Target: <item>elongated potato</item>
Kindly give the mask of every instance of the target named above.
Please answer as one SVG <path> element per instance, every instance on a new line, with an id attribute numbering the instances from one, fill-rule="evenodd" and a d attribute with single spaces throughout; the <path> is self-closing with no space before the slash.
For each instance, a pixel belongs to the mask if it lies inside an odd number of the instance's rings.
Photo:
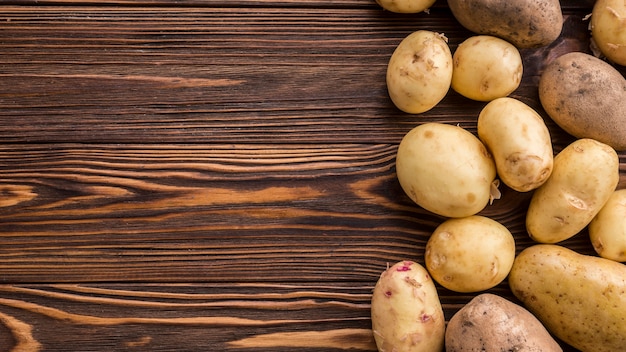
<path id="1" fill-rule="evenodd" d="M 610 60 L 620 65 L 626 65 L 626 3 L 622 0 L 597 0 L 594 5 L 590 24 L 592 36 L 594 43 L 603 55 Z"/>
<path id="2" fill-rule="evenodd" d="M 396 160 L 397 177 L 401 186 L 407 195 L 418 205 L 431 212 L 448 217 L 464 217 L 473 215 L 485 208 L 492 196 L 497 197 L 492 187 L 496 174 L 495 163 L 483 143 L 473 134 L 459 126 L 437 123 L 425 123 L 414 128 L 405 135 L 399 145 Z"/>
<path id="3" fill-rule="evenodd" d="M 542 105 L 549 116 L 562 128 L 570 134 L 578 138 L 591 138 L 609 145 L 617 150 L 626 150 L 626 89 L 626 81 L 619 71 L 607 63 L 591 55 L 580 52 L 573 52 L 562 55 L 548 64 L 541 75 L 539 83 L 539 97 Z"/>
<path id="4" fill-rule="evenodd" d="M 476 33 L 496 36 L 505 39 L 519 48 L 525 48 L 545 46 L 557 39 L 561 32 L 563 25 L 563 17 L 559 0 L 510 0 L 506 1 L 498 0 L 447 0 L 448 4 L 455 18 L 467 29 Z"/>
<path id="5" fill-rule="evenodd" d="M 593 256 L 587 256 L 558 245 L 546 244 L 539 244 L 527 248 L 521 252 L 515 260 L 508 281 L 513 294 L 558 338 L 584 352 L 613 352 L 625 350 L 626 332 L 626 265 L 610 260 Z"/>
<path id="6" fill-rule="evenodd" d="M 420 30 L 410 34 L 400 42 L 392 54 L 387 67 L 386 80 L 389 96 L 397 108 L 407 113 L 416 114 L 425 112 L 431 109 L 443 99 L 450 89 L 453 68 L 452 61 L 452 55 L 445 36 L 431 31 Z"/>
<path id="7" fill-rule="evenodd" d="M 443 350 L 445 327 L 445 319 L 435 285 L 425 268 L 419 264 L 412 261 L 401 261 L 390 267 L 382 273 L 373 291 L 371 302 L 371 316 L 373 333 L 379 351 L 426 352 L 438 352 Z"/>
<path id="8" fill-rule="evenodd" d="M 595 250 L 601 257 L 621 262 L 626 262 L 626 189 L 622 189 L 614 192 L 599 212 L 590 223 L 588 229 L 589 235 L 593 246 Z"/>
<path id="9" fill-rule="evenodd" d="M 475 297 L 452 316 L 446 328 L 445 339 L 446 352 L 504 351 L 549 352 L 562 352 L 561 348 L 538 319 L 526 309 L 504 298 L 493 294 L 484 293 Z"/>
<path id="10" fill-rule="evenodd" d="M 545 243 L 556 243 L 567 239 L 577 234 L 587 226 L 613 193 L 619 181 L 619 159 L 615 150 L 607 145 L 591 139 L 579 139 L 564 148 L 554 159 L 553 172 L 546 182 L 542 186 L 535 190 L 528 208 L 526 219 L 526 228 L 531 238 L 538 242 Z"/>
<path id="11" fill-rule="evenodd" d="M 481 111 L 478 118 L 477 127 L 478 135 L 494 157 L 498 175 L 501 181 L 516 191 L 525 192 L 536 189 L 544 183 L 552 173 L 553 163 L 553 149 L 549 131 L 541 116 L 532 108 L 519 100 L 512 98 L 505 97 L 491 101 Z"/>

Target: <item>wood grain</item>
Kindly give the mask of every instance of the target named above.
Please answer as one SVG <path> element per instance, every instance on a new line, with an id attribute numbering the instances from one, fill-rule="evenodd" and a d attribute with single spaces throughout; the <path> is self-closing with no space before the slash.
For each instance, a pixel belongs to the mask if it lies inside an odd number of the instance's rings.
<path id="1" fill-rule="evenodd" d="M 369 299 L 376 280 L 389 263 L 409 258 L 421 262 L 428 235 L 445 219 L 420 209 L 405 196 L 395 178 L 395 152 L 400 139 L 414 126 L 427 120 L 457 124 L 475 133 L 475 120 L 484 103 L 472 102 L 451 91 L 439 106 L 423 115 L 401 114 L 388 99 L 384 79 L 387 60 L 400 39 L 417 28 L 445 32 L 453 49 L 469 35 L 452 17 L 444 1 L 438 1 L 429 14 L 401 15 L 384 12 L 372 1 L 270 0 L 226 2 L 213 0 L 169 1 L 165 0 L 7 1 L 0 4 L 0 309 L 0 351 L 25 352 L 50 351 L 375 351 L 369 321 Z M 546 116 L 537 100 L 536 83 L 545 64 L 565 51 L 588 50 L 589 37 L 583 17 L 590 11 L 590 1 L 564 1 L 565 29 L 558 41 L 547 47 L 523 52 L 525 76 L 514 96 L 540 111 L 549 126 L 556 152 L 573 140 Z M 503 197 L 481 213 L 502 222 L 514 234 L 518 251 L 532 244 L 523 225 L 529 196 L 502 187 Z M 447 320 L 473 295 L 454 293 L 438 287 Z M 593 253 L 584 232 L 563 244 L 582 253 Z M 626 187 L 626 154 L 620 152 L 620 188 Z M 505 282 L 489 291 L 513 299 Z"/>

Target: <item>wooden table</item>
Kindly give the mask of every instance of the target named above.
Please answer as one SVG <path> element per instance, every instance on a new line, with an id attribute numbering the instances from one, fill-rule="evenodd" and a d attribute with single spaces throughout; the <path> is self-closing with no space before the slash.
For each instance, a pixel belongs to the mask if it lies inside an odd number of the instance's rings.
<path id="1" fill-rule="evenodd" d="M 372 0 L 290 0 L 228 1 L 206 0 L 27 0 L 1 2 L 0 17 L 0 351 L 375 351 L 369 316 L 370 293 L 386 264 L 409 258 L 423 263 L 423 250 L 428 236 L 443 219 L 414 205 L 401 191 L 394 172 L 396 147 L 405 133 L 425 120 L 457 124 L 475 133 L 476 116 L 485 103 L 472 102 L 451 91 L 441 104 L 425 114 L 412 116 L 399 112 L 388 99 L 385 83 L 386 64 L 398 41 L 417 28 L 446 33 L 452 50 L 470 34 L 453 19 L 444 1 L 439 0 L 429 14 L 401 15 L 385 12 Z M 511 95 L 541 111 L 535 87 L 544 63 L 567 51 L 588 50 L 587 22 L 581 20 L 591 9 L 590 1 L 562 1 L 567 25 L 562 37 L 550 47 L 523 51 L 525 70 L 522 86 Z M 503 223 L 514 233 L 519 251 L 532 244 L 523 225 L 529 196 L 504 188 L 503 198 L 481 212 Z M 438 289 L 448 319 L 473 296 Z M 557 152 L 573 140 L 546 117 Z M 563 243 L 582 252 L 592 253 L 585 233 Z M 505 282 L 488 292 L 514 299 Z M 620 189 L 626 187 L 626 154 L 622 152 Z"/>

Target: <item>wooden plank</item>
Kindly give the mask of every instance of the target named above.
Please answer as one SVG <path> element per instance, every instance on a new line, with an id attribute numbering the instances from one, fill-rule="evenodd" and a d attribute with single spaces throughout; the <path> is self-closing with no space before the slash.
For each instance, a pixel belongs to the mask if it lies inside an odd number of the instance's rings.
<path id="1" fill-rule="evenodd" d="M 446 99 L 434 109 L 422 115 L 406 115 L 393 107 L 387 95 L 384 78 L 388 59 L 396 44 L 412 30 L 430 29 L 446 33 L 453 48 L 469 35 L 453 19 L 446 9 L 433 10 L 429 15 L 393 15 L 377 9 L 309 9 L 159 8 L 38 7 L 36 13 L 23 7 L 4 7 L 0 10 L 0 51 L 0 102 L 3 127 L 0 131 L 0 142 L 62 143 L 67 142 L 135 143 L 139 140 L 151 143 L 238 143 L 242 141 L 258 143 L 363 143 L 397 143 L 410 128 L 425 120 L 458 123 L 473 130 L 477 115 L 484 104 L 466 99 L 451 91 Z M 512 95 L 538 108 L 536 80 L 546 60 L 564 51 L 587 50 L 586 24 L 579 12 L 568 14 L 568 29 L 561 40 L 546 49 L 525 51 L 525 72 L 522 86 Z M 558 145 L 564 134 L 554 133 Z"/>

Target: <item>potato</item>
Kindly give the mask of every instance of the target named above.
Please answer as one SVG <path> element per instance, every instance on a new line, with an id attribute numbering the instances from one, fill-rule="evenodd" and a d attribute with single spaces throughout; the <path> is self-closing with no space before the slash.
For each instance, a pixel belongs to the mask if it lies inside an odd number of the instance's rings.
<path id="1" fill-rule="evenodd" d="M 434 280 L 447 289 L 458 292 L 476 292 L 489 289 L 501 283 L 509 273 L 515 256 L 515 242 L 513 236 L 505 226 L 487 217 L 475 215 L 469 217 L 454 219 L 448 219 L 438 226 L 428 240 L 425 251 L 425 265 Z"/>
<path id="2" fill-rule="evenodd" d="M 626 189 L 622 189 L 614 192 L 589 225 L 588 230 L 592 244 L 595 250 L 601 257 L 621 262 L 626 262 Z"/>
<path id="3" fill-rule="evenodd" d="M 519 100 L 507 97 L 492 100 L 480 112 L 477 123 L 478 136 L 489 150 L 493 157 L 496 165 L 497 173 L 503 183 L 519 192 L 525 192 L 536 189 L 546 181 L 552 172 L 553 164 L 553 149 L 549 131 L 542 117 L 532 108 Z"/>
<path id="4" fill-rule="evenodd" d="M 445 327 L 445 319 L 435 285 L 424 267 L 417 263 L 410 261 L 401 261 L 384 271 L 375 286 L 371 300 L 371 317 L 373 334 L 379 351 L 418 352 L 438 352 L 443 350 Z"/>
<path id="5" fill-rule="evenodd" d="M 536 190 L 532 197 L 527 211 L 526 222 L 526 228 L 531 238 L 538 242 L 545 243 L 556 243 L 567 239 L 577 234 L 587 226 L 613 193 L 619 181 L 619 159 L 617 153 L 610 146 L 591 139 L 579 139 L 564 148 L 554 159 L 553 172 L 546 182 Z"/>
<path id="6" fill-rule="evenodd" d="M 510 287 L 515 296 L 544 324 L 548 330 L 563 341 L 584 352 L 609 352 L 624 351 L 626 338 L 626 265 L 599 257 L 583 255 L 559 245 L 547 244 L 537 244 L 522 251 L 515 260 L 508 279 Z"/>
<path id="7" fill-rule="evenodd" d="M 626 150 L 626 114 L 622 113 L 626 110 L 626 81 L 620 72 L 607 63 L 591 55 L 580 52 L 573 52 L 562 55 L 547 65 L 540 78 L 539 85 L 539 97 L 542 105 L 549 116 L 562 128 L 570 134 L 578 138 L 592 138 L 609 145 L 618 150 Z"/>
<path id="8" fill-rule="evenodd" d="M 416 13 L 425 11 L 429 9 L 435 2 L 435 0 L 375 0 L 383 9 L 393 12 L 398 13 Z"/>
<path id="9" fill-rule="evenodd" d="M 496 0 L 447 0 L 448 4 L 454 16 L 462 26 L 475 33 L 497 36 L 508 41 L 519 48 L 527 48 L 545 46 L 556 40 L 560 34 L 563 26 L 563 18 L 559 0 L 512 0 L 508 1 Z"/>
<path id="10" fill-rule="evenodd" d="M 453 55 L 453 72 L 451 86 L 456 92 L 468 98 L 479 101 L 490 101 L 497 98 L 507 96 L 518 88 L 521 82 L 523 70 L 522 58 L 517 48 L 505 40 L 493 36 L 481 35 L 468 38 L 459 45 Z"/>
<path id="11" fill-rule="evenodd" d="M 526 309 L 497 295 L 487 293 L 483 293 L 474 298 L 453 315 L 448 324 L 445 335 L 445 342 L 446 352 L 503 351 L 554 352 L 562 352 L 561 348 L 538 319 Z"/>
<path id="12" fill-rule="evenodd" d="M 414 128 L 405 135 L 399 145 L 396 160 L 397 177 L 402 188 L 409 197 L 418 205 L 429 211 L 445 217 L 465 217 L 478 213 L 489 203 L 496 174 L 495 163 L 482 142 L 470 132 L 458 126 L 439 123 L 425 123 Z"/>
<path id="13" fill-rule="evenodd" d="M 611 61 L 620 65 L 626 65 L 626 4 L 624 1 L 610 0 L 597 0 L 593 8 L 590 25 L 593 42 L 603 55 Z"/>
<path id="14" fill-rule="evenodd" d="M 407 113 L 416 114 L 425 112 L 431 109 L 441 101 L 449 91 L 452 75 L 452 55 L 444 35 L 429 31 L 420 30 L 412 33 L 402 40 L 393 52 L 387 67 L 386 80 L 389 96 L 397 108 Z"/>

